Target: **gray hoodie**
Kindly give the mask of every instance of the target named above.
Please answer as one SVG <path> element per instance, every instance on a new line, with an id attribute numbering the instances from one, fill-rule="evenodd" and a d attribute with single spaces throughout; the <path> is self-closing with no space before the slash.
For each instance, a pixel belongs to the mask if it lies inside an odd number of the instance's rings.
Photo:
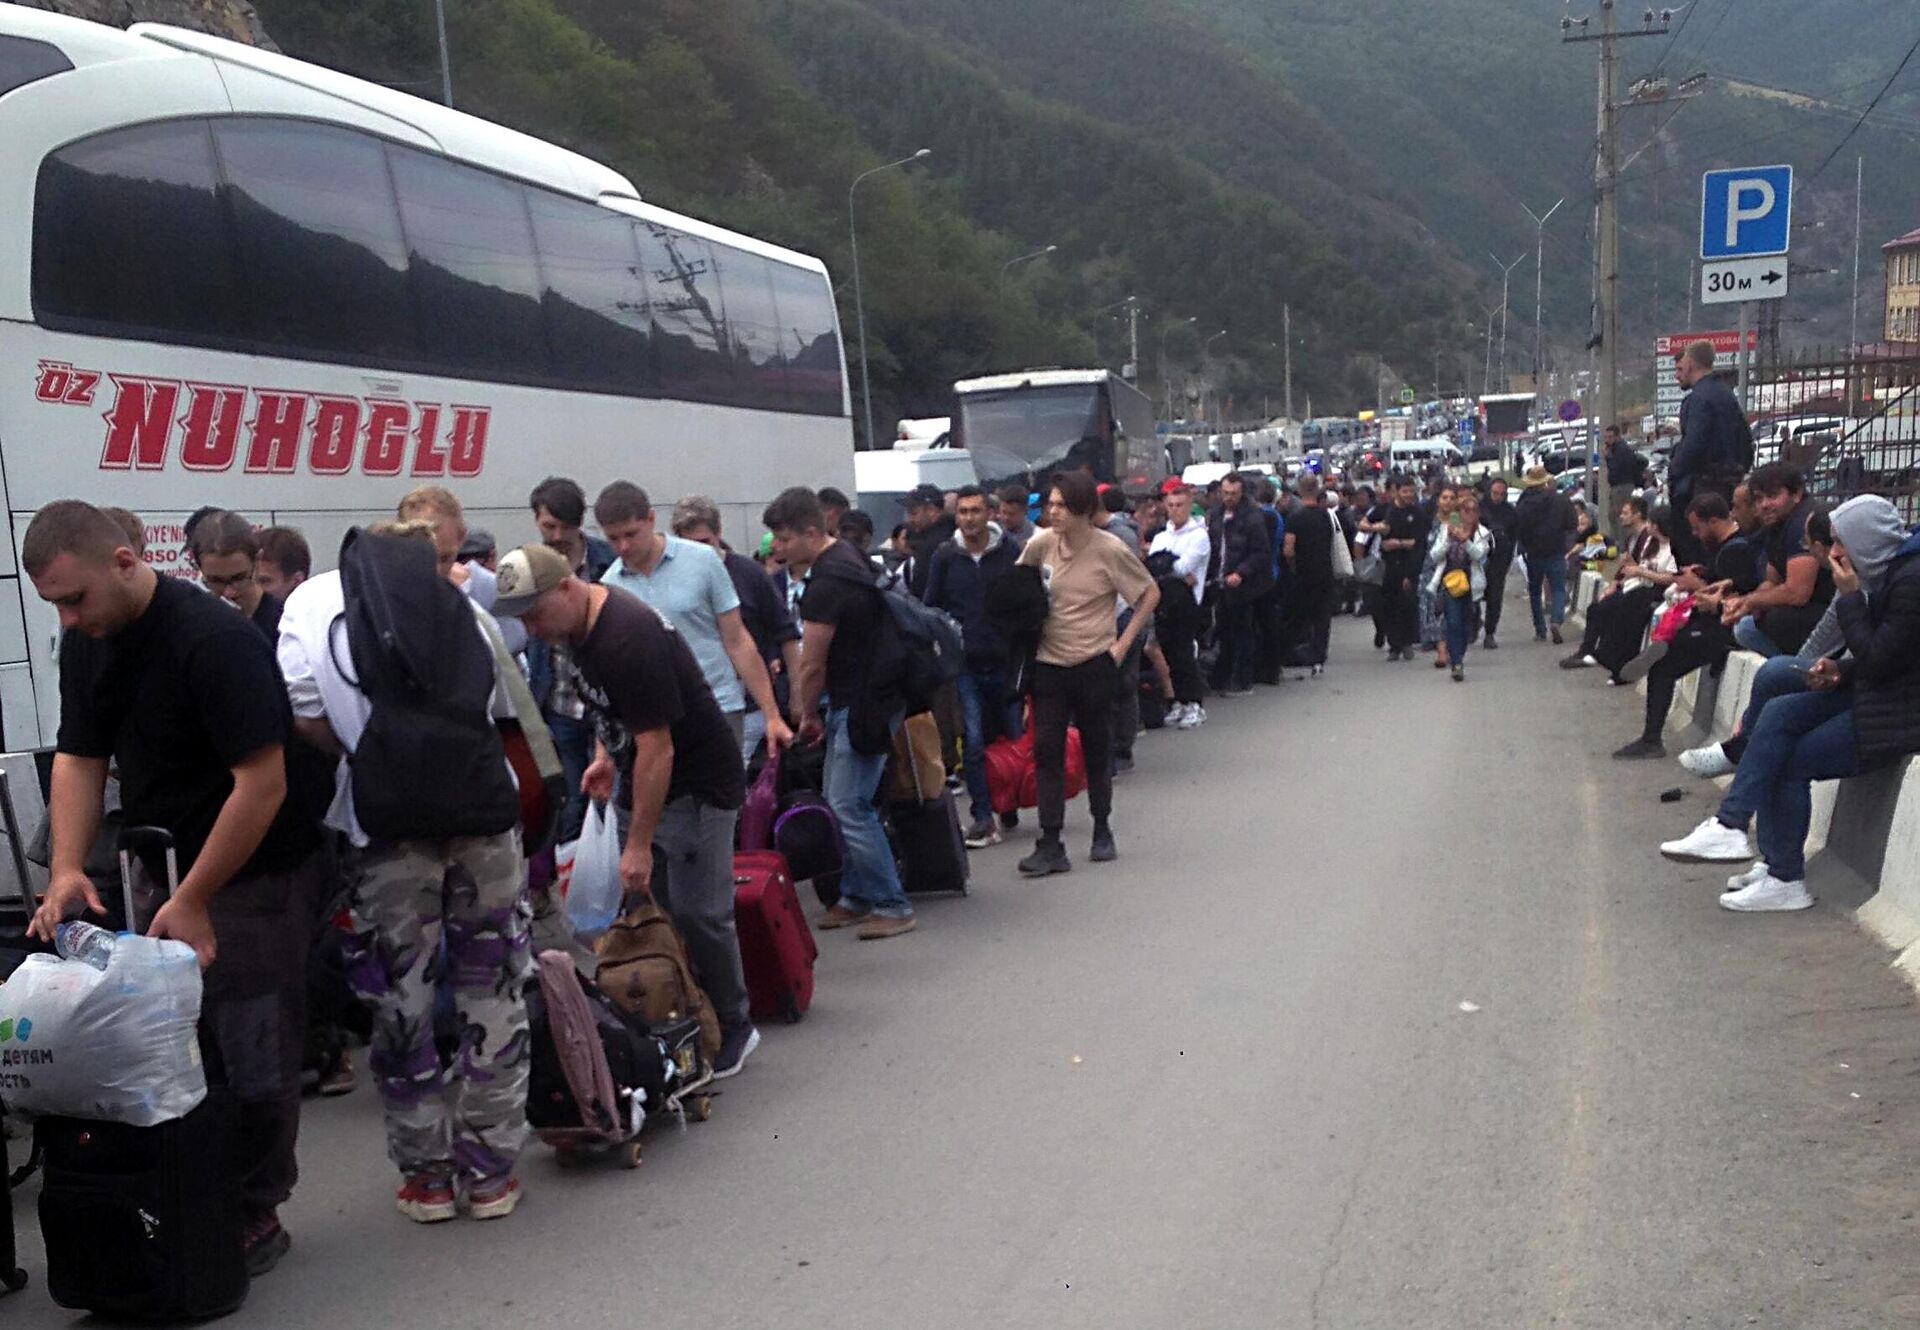
<path id="1" fill-rule="evenodd" d="M 1877 584 L 1887 564 L 1908 536 L 1895 507 L 1881 495 L 1866 495 L 1847 500 L 1832 511 L 1830 520 L 1836 540 L 1846 548 L 1864 590 Z M 1798 653 L 1798 659 L 1811 662 L 1842 649 L 1846 643 L 1832 602 Z"/>

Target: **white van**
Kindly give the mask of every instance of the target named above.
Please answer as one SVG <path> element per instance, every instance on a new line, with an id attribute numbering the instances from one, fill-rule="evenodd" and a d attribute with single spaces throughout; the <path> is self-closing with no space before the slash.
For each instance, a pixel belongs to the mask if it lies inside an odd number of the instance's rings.
<path id="1" fill-rule="evenodd" d="M 1406 474 L 1422 473 L 1437 463 L 1448 468 L 1463 468 L 1468 460 L 1459 449 L 1442 437 L 1433 436 L 1427 438 L 1392 443 L 1388 450 L 1389 469 Z"/>

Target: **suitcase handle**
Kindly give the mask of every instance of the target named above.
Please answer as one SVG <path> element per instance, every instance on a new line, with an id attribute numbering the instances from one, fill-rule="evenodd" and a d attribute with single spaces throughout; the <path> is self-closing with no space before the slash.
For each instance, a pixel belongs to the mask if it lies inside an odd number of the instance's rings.
<path id="1" fill-rule="evenodd" d="M 133 862 L 135 856 L 144 850 L 153 849 L 163 852 L 166 874 L 165 890 L 168 900 L 178 888 L 177 850 L 173 834 L 166 829 L 152 826 L 130 826 L 122 829 L 116 838 L 126 924 L 129 932 L 140 932 L 136 917 L 133 895 Z"/>

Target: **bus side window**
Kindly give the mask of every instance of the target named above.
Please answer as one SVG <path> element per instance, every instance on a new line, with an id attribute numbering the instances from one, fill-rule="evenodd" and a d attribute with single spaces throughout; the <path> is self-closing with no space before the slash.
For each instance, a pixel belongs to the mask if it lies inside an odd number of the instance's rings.
<path id="1" fill-rule="evenodd" d="M 255 324 L 246 334 L 271 346 L 338 356 L 418 357 L 416 326 L 407 287 L 407 250 L 381 141 L 354 131 L 311 123 L 269 119 L 225 118 L 214 121 L 215 141 L 232 208 L 240 260 L 247 278 Z"/>
<path id="2" fill-rule="evenodd" d="M 147 124 L 101 134 L 61 148 L 42 163 L 37 182 L 34 225 L 33 296 L 35 318 L 46 326 L 121 335 L 164 333 L 172 340 L 216 343 L 243 333 L 247 324 L 227 226 L 219 201 L 212 143 L 206 121 L 194 119 Z"/>
<path id="3" fill-rule="evenodd" d="M 647 289 L 632 223 L 625 215 L 537 189 L 528 193 L 544 285 L 542 296 L 555 376 L 570 385 L 641 395 L 655 394 L 659 386 Z"/>
<path id="4" fill-rule="evenodd" d="M 540 302 L 541 285 L 524 185 L 415 150 L 389 144 L 387 149 L 399 198 L 402 222 L 411 256 L 411 282 L 422 348 L 429 359 L 457 373 L 489 377 L 544 373 L 548 361 Z"/>
<path id="5" fill-rule="evenodd" d="M 642 221 L 634 223 L 647 285 L 663 395 L 695 402 L 731 404 L 735 397 L 725 345 L 725 315 L 710 242 L 656 222 Z"/>

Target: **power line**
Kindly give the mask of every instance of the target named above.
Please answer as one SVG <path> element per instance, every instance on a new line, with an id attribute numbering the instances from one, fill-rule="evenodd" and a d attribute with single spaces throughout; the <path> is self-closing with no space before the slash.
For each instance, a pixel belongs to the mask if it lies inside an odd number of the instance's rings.
<path id="1" fill-rule="evenodd" d="M 1858 131 L 1861 126 L 1904 71 L 1920 48 L 1920 37 L 1914 43 L 1882 87 L 1840 141 L 1809 177 L 1809 182 L 1818 177 Z"/>

